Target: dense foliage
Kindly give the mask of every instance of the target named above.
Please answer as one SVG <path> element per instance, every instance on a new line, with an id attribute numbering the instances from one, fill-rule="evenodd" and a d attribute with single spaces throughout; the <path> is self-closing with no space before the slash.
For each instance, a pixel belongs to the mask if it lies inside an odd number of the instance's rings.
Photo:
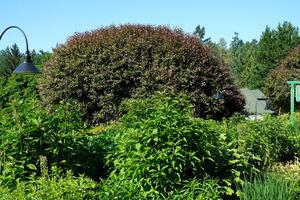
<path id="1" fill-rule="evenodd" d="M 143 97 L 148 96 L 159 90 L 168 90 L 185 93 L 190 97 L 196 108 L 196 116 L 218 118 L 229 115 L 243 108 L 243 99 L 233 82 L 227 69 L 221 65 L 212 55 L 209 49 L 193 36 L 187 35 L 177 29 L 172 31 L 169 27 L 137 25 L 125 25 L 101 28 L 90 32 L 76 34 L 68 39 L 67 43 L 56 48 L 50 61 L 46 64 L 40 86 L 41 95 L 46 105 L 56 103 L 63 99 L 70 99 L 76 102 L 85 115 L 85 119 L 93 123 L 107 121 L 117 118 L 120 114 L 118 107 L 124 100 L 133 97 Z M 222 91 L 225 101 L 214 101 L 212 98 L 218 87 Z"/>
<path id="2" fill-rule="evenodd" d="M 63 102 L 50 113 L 41 106 L 33 99 L 29 99 L 22 101 L 14 101 L 1 110 L 0 129 L 0 175 L 0 185 L 15 185 L 17 180 L 26 180 L 30 174 L 34 174 L 41 175 L 47 172 L 52 166 L 56 166 L 65 171 L 70 169 L 75 174 L 83 173 L 93 178 L 98 178 L 104 174 L 103 163 L 103 156 L 99 155 L 105 151 L 101 151 L 101 137 L 95 138 L 91 141 L 85 125 L 80 120 L 80 113 L 73 109 L 71 105 Z"/>
<path id="3" fill-rule="evenodd" d="M 8 189 L 10 188 L 0 187 L 0 200 L 27 200 L 32 199 L 55 200 L 59 200 L 90 199 L 97 199 L 97 193 L 96 191 L 97 187 L 97 183 L 88 178 L 82 177 L 74 177 L 70 171 L 65 175 L 60 174 L 57 168 L 53 167 L 51 171 L 53 172 L 48 176 L 30 180 L 25 182 L 18 182 L 14 190 Z"/>
<path id="4" fill-rule="evenodd" d="M 273 106 L 279 110 L 285 111 L 289 111 L 290 105 L 290 88 L 288 83 L 287 85 L 287 81 L 296 80 L 300 80 L 300 46 L 297 46 L 296 48 L 292 50 L 288 56 L 284 59 L 282 61 L 280 65 L 268 75 L 268 78 L 266 79 L 265 88 L 264 90 L 266 95 L 268 96 Z"/>
<path id="5" fill-rule="evenodd" d="M 39 77 L 38 75 L 34 75 L 26 74 L 28 75 L 20 74 L 14 74 L 9 77 L 1 77 L 0 80 L 1 87 L 0 88 L 0 108 L 4 108 L 10 103 L 13 101 L 17 100 L 32 99 L 39 99 L 37 84 Z"/>
<path id="6" fill-rule="evenodd" d="M 273 69 L 277 67 L 282 59 L 286 57 L 290 51 L 292 49 L 298 45 L 300 41 L 299 31 L 297 27 L 293 26 L 290 22 L 285 22 L 280 24 L 273 30 L 268 27 L 267 26 L 265 31 L 262 35 L 258 44 L 257 55 L 257 61 L 264 67 L 259 70 L 258 74 L 254 74 L 260 81 L 262 87 L 263 85 L 264 79 L 269 72 Z"/>
<path id="7" fill-rule="evenodd" d="M 22 55 L 17 45 L 15 44 L 10 47 L 8 47 L 4 50 L 1 50 L 0 53 L 0 77 L 6 77 L 10 76 L 12 72 L 21 62 Z"/>
<path id="8" fill-rule="evenodd" d="M 80 115 L 71 104 L 63 102 L 50 113 L 34 101 L 29 99 L 22 102 L 14 101 L 6 106 L 1 115 L 0 122 L 0 138 L 1 142 L 0 155 L 0 190 L 6 198 L 11 193 L 20 198 L 39 198 L 44 195 L 44 199 L 51 199 L 51 195 L 60 199 L 62 194 L 72 197 L 76 195 L 85 197 L 91 195 L 96 199 L 149 199 L 218 199 L 227 195 L 232 196 L 236 190 L 235 186 L 243 183 L 243 178 L 258 173 L 274 163 L 288 161 L 299 154 L 299 138 L 284 120 L 273 117 L 269 117 L 260 122 L 247 121 L 242 117 L 238 116 L 221 122 L 194 118 L 192 113 L 194 108 L 185 95 L 173 95 L 165 93 L 159 93 L 150 98 L 126 101 L 121 108 L 125 114 L 119 121 L 94 128 L 90 131 L 80 120 Z M 100 177 L 104 180 L 99 183 L 94 182 L 88 178 L 75 178 L 65 173 L 70 169 L 74 175 L 82 174 L 96 180 Z M 61 172 L 55 177 L 51 174 L 56 174 L 55 167 Z M 80 195 L 78 191 L 86 191 Z"/>
<path id="9" fill-rule="evenodd" d="M 233 97 L 238 94 L 226 69 L 222 67 L 224 62 L 231 63 L 239 84 L 261 84 L 250 75 L 270 69 L 259 66 L 265 56 L 259 56 L 259 49 L 272 58 L 268 66 L 272 66 L 290 47 L 298 37 L 295 29 L 288 23 L 284 23 L 275 30 L 266 31 L 263 38 L 273 38 L 269 42 L 277 41 L 276 47 L 280 46 L 282 41 L 287 41 L 287 46 L 283 47 L 283 51 L 265 52 L 274 46 L 265 41 L 242 42 L 237 33 L 227 53 L 224 39 L 215 45 L 209 38 L 205 39 L 205 28 L 199 26 L 195 33 L 198 38 L 186 35 L 179 30 L 172 30 L 168 28 L 136 25 L 114 26 L 72 36 L 65 45 L 58 47 L 46 67 L 41 86 L 44 104 L 41 104 L 37 88 L 39 76 L 6 74 L 0 77 L 0 199 L 162 199 L 199 199 L 204 200 L 231 199 L 277 198 L 287 199 L 300 198 L 300 165 L 296 158 L 300 156 L 300 116 L 296 115 L 296 125 L 291 129 L 287 115 L 279 116 L 265 116 L 261 121 L 249 121 L 239 115 L 217 121 L 209 119 L 195 118 L 194 113 L 204 117 L 227 116 L 234 111 L 233 106 L 242 106 L 240 96 Z M 280 86 L 288 87 L 286 81 L 290 78 L 298 78 L 300 47 L 297 47 L 283 60 L 278 68 L 272 72 L 265 86 L 279 103 L 284 96 Z M 82 115 L 92 123 L 117 118 L 122 113 L 122 117 L 117 120 L 91 127 L 82 121 Z M 51 57 L 48 52 L 33 53 L 33 57 L 41 64 Z M 215 100 L 211 97 L 218 86 L 225 97 L 225 101 Z M 50 97 L 51 109 L 49 111 L 46 97 Z M 0 51 L 0 66 L 3 61 L 3 55 Z M 271 34 L 277 35 L 275 40 Z"/>
<path id="10" fill-rule="evenodd" d="M 192 108 L 185 98 L 172 97 L 159 94 L 157 96 L 144 100 L 132 100 L 126 103 L 127 114 L 121 120 L 121 125 L 114 131 L 114 147 L 107 155 L 107 164 L 112 171 L 107 182 L 120 189 L 109 194 L 114 196 L 133 195 L 124 191 L 131 191 L 135 194 L 143 195 L 147 198 L 153 198 L 157 195 L 162 196 L 171 196 L 175 190 L 181 190 L 185 183 L 194 179 L 203 181 L 207 176 L 219 180 L 218 184 L 223 186 L 222 193 L 232 194 L 235 184 L 242 184 L 242 178 L 257 173 L 273 163 L 286 161 L 292 159 L 297 154 L 298 150 L 295 146 L 298 140 L 294 138 L 294 133 L 279 119 L 269 118 L 260 123 L 234 119 L 220 123 L 209 120 L 196 119 L 192 117 Z"/>
<path id="11" fill-rule="evenodd" d="M 150 196 L 156 193 L 170 192 L 181 186 L 183 182 L 196 178 L 204 178 L 205 176 L 219 173 L 230 174 L 230 167 L 222 172 L 225 168 L 217 164 L 215 169 L 213 163 L 217 157 L 221 157 L 230 159 L 230 153 L 227 152 L 227 147 L 226 142 L 219 138 L 219 131 L 214 129 L 214 124 L 204 123 L 200 121 L 193 121 L 191 114 L 191 107 L 187 103 L 185 99 L 172 98 L 159 96 L 158 98 L 152 98 L 148 100 L 132 101 L 128 104 L 128 112 L 122 119 L 125 127 L 116 137 L 116 144 L 115 151 L 108 155 L 108 162 L 113 163 L 113 174 L 122 177 L 130 177 L 134 180 L 139 180 L 140 190 L 148 192 Z"/>

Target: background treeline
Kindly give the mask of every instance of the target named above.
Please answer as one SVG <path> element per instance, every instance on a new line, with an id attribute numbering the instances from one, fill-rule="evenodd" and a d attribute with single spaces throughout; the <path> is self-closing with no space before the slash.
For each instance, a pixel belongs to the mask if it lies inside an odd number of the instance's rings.
<path id="1" fill-rule="evenodd" d="M 221 63 L 229 67 L 236 83 L 239 88 L 246 87 L 252 89 L 259 89 L 266 94 L 273 109 L 280 113 L 289 111 L 289 100 L 290 90 L 287 81 L 300 79 L 299 71 L 300 59 L 300 55 L 299 51 L 300 47 L 300 43 L 299 28 L 288 22 L 278 23 L 277 27 L 273 28 L 266 26 L 259 39 L 260 40 L 244 41 L 240 38 L 238 33 L 235 33 L 228 46 L 224 38 L 220 38 L 219 42 L 212 42 L 210 38 L 205 38 L 205 28 L 197 25 L 194 35 L 198 37 L 203 43 L 211 47 L 215 55 Z M 298 105 L 297 103 L 296 109 L 298 109 Z"/>
<path id="2" fill-rule="evenodd" d="M 223 37 L 217 43 L 210 40 L 210 38 L 205 38 L 205 28 L 200 26 L 196 27 L 194 34 L 201 40 L 212 48 L 217 58 L 225 64 L 229 66 L 239 87 L 247 87 L 251 89 L 262 89 L 265 85 L 265 80 L 269 72 L 279 66 L 281 60 L 286 57 L 291 50 L 299 44 L 300 40 L 298 27 L 294 26 L 289 22 L 278 23 L 278 26 L 274 28 L 267 26 L 260 36 L 259 40 L 245 41 L 239 38 L 239 34 L 236 31 L 231 41 L 228 46 L 225 40 Z"/>

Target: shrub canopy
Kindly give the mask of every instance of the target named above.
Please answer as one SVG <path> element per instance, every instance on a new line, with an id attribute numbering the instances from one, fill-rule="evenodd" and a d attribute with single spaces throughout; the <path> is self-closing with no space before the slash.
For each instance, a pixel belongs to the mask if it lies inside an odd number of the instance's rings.
<path id="1" fill-rule="evenodd" d="M 142 191 L 149 195 L 158 194 L 166 194 L 181 188 L 185 183 L 194 179 L 203 180 L 207 176 L 220 181 L 219 184 L 225 186 L 231 186 L 235 184 L 240 184 L 243 177 L 253 176 L 261 170 L 277 162 L 285 162 L 291 160 L 296 154 L 298 148 L 294 148 L 298 141 L 289 127 L 289 123 L 276 117 L 267 117 L 259 123 L 246 120 L 240 116 L 220 122 L 212 120 L 205 120 L 191 117 L 193 108 L 185 96 L 158 94 L 150 98 L 126 101 L 123 108 L 128 111 L 119 121 L 118 128 L 108 132 L 114 137 L 112 145 L 107 154 L 107 169 L 111 172 L 108 179 L 124 189 Z M 230 196 L 233 192 L 231 188 L 226 187 L 226 191 Z M 145 199 L 156 199 L 152 195 Z M 107 130 L 99 134 L 107 134 Z"/>
<path id="2" fill-rule="evenodd" d="M 188 35 L 177 29 L 173 30 L 164 26 L 136 25 L 123 25 L 119 26 L 110 26 L 87 32 L 75 34 L 68 39 L 66 43 L 59 46 L 55 49 L 52 58 L 46 64 L 43 71 L 43 77 L 40 83 L 40 92 L 45 104 L 54 104 L 63 99 L 68 99 L 76 102 L 79 107 L 85 114 L 85 119 L 93 123 L 104 122 L 119 117 L 118 106 L 126 99 L 134 97 L 147 97 L 159 90 L 168 90 L 187 94 L 195 106 L 196 115 L 202 117 L 218 117 L 229 116 L 234 112 L 239 111 L 243 108 L 244 100 L 234 85 L 226 66 L 221 65 L 213 55 L 210 49 L 193 36 Z M 218 86 L 225 97 L 224 101 L 217 101 L 212 98 Z"/>
<path id="3" fill-rule="evenodd" d="M 294 80 L 300 80 L 300 45 L 299 45 L 294 49 L 292 50 L 286 58 L 282 60 L 280 65 L 268 75 L 268 76 L 265 83 L 265 93 L 270 99 L 270 101 L 274 107 L 283 111 L 289 111 L 290 105 L 290 89 L 288 84 L 287 81 Z"/>
<path id="4" fill-rule="evenodd" d="M 12 74 L 12 75 L 6 78 L 7 77 L 0 77 L 0 108 L 5 108 L 10 103 L 15 100 L 39 99 L 37 84 L 39 78 L 40 77 L 35 75 L 29 74 Z"/>

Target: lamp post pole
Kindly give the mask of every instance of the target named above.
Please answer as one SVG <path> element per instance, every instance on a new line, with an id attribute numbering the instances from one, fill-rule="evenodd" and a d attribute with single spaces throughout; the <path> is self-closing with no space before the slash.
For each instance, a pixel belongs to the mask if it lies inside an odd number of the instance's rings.
<path id="1" fill-rule="evenodd" d="M 5 32 L 10 29 L 15 28 L 13 29 L 18 29 L 23 35 L 25 39 L 26 44 L 25 59 L 23 63 L 14 70 L 14 73 L 40 73 L 40 71 L 33 63 L 31 59 L 30 52 L 28 46 L 28 41 L 25 33 L 22 29 L 17 26 L 9 26 L 1 33 L 0 38 L 0 42 Z"/>

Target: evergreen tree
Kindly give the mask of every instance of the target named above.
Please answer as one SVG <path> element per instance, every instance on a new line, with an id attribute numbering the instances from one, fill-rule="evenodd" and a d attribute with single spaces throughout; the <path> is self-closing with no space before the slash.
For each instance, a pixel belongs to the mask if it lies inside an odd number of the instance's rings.
<path id="1" fill-rule="evenodd" d="M 257 61 L 259 64 L 259 68 L 256 73 L 251 75 L 258 81 L 257 87 L 262 88 L 264 84 L 264 81 L 269 72 L 274 69 L 279 65 L 281 60 L 287 56 L 288 52 L 296 46 L 300 41 L 298 28 L 293 26 L 290 22 L 284 22 L 283 24 L 279 24 L 275 30 L 271 30 L 268 26 L 265 31 L 264 31 L 258 44 L 257 55 Z"/>
<path id="2" fill-rule="evenodd" d="M 264 90 L 265 94 L 270 98 L 270 102 L 273 106 L 275 108 L 281 111 L 288 112 L 290 107 L 290 88 L 286 81 L 295 80 L 300 80 L 300 45 L 299 45 L 291 51 L 286 58 L 280 61 L 280 65 L 270 72 L 267 77 L 265 81 L 265 85 Z M 299 110 L 299 103 L 297 105 L 297 106 Z"/>
<path id="3" fill-rule="evenodd" d="M 205 27 L 198 25 L 195 29 L 194 33 L 193 34 L 203 43 L 210 47 L 212 51 L 215 56 L 223 66 L 224 63 L 226 63 L 227 53 L 227 44 L 224 38 L 219 38 L 221 39 L 217 42 L 219 43 L 212 42 L 210 37 L 206 38 L 205 37 Z"/>
<path id="4" fill-rule="evenodd" d="M 254 89 L 258 87 L 258 83 L 256 79 L 253 75 L 259 73 L 258 71 L 260 68 L 256 58 L 257 45 L 257 41 L 255 40 L 250 41 L 252 42 L 246 42 L 241 50 L 241 54 L 243 66 L 243 71 L 241 72 L 241 76 L 239 80 L 239 85 L 242 87 L 247 87 L 251 89 Z"/>
<path id="5" fill-rule="evenodd" d="M 244 41 L 239 38 L 238 33 L 235 32 L 231 42 L 230 44 L 229 53 L 230 55 L 228 59 L 228 63 L 236 80 L 239 80 L 242 70 L 243 72 L 244 64 L 242 58 L 242 49 L 244 45 Z"/>
<path id="6" fill-rule="evenodd" d="M 267 26 L 265 30 L 262 34 L 260 39 L 258 43 L 255 41 L 247 42 L 243 45 L 241 40 L 240 42 L 238 36 L 236 33 L 231 44 L 230 53 L 231 61 L 230 66 L 231 66 L 240 86 L 255 89 L 263 89 L 265 79 L 271 70 L 275 69 L 279 65 L 281 60 L 287 55 L 289 51 L 297 45 L 300 41 L 299 37 L 298 28 L 293 26 L 290 22 L 284 22 L 283 24 L 279 24 L 276 29 L 272 29 Z"/>
<path id="7" fill-rule="evenodd" d="M 10 76 L 10 75 L 17 66 L 21 63 L 22 55 L 17 45 L 15 44 L 10 47 L 8 47 L 4 50 L 1 51 L 0 68 L 0 76 L 5 77 Z"/>
<path id="8" fill-rule="evenodd" d="M 211 42 L 211 38 L 209 37 L 210 38 L 205 38 L 205 27 L 201 27 L 199 24 L 195 29 L 194 33 L 193 34 L 201 41 L 205 44 L 210 44 Z"/>

